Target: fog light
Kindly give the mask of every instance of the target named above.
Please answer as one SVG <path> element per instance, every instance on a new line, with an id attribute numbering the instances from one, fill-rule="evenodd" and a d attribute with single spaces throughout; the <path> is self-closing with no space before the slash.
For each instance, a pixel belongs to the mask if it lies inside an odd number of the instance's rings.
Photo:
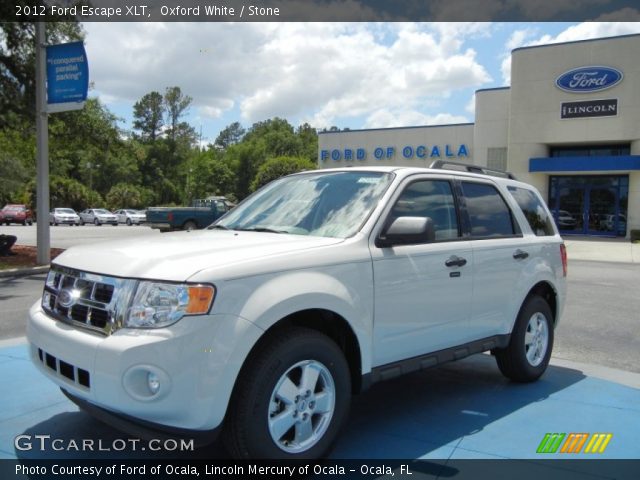
<path id="1" fill-rule="evenodd" d="M 154 395 L 159 391 L 160 387 L 160 381 L 158 377 L 155 373 L 151 372 L 150 371 L 147 375 L 147 379 L 148 387 L 151 393 Z"/>

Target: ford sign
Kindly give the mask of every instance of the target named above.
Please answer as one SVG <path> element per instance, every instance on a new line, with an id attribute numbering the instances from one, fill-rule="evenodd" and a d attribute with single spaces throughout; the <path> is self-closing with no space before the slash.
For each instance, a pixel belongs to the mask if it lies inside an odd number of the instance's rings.
<path id="1" fill-rule="evenodd" d="M 612 67 L 598 66 L 588 66 L 571 70 L 560 75 L 556 80 L 556 86 L 565 91 L 575 93 L 588 93 L 603 90 L 612 87 L 617 84 L 622 80 L 623 76 L 622 72 Z"/>

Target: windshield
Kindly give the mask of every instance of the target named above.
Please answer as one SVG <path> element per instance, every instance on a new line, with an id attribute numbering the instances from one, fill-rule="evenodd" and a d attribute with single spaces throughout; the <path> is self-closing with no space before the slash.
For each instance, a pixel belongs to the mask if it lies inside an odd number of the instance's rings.
<path id="1" fill-rule="evenodd" d="M 3 210 L 6 211 L 24 211 L 25 209 L 25 207 L 19 206 L 5 206 Z"/>
<path id="2" fill-rule="evenodd" d="M 104 209 L 97 209 L 93 211 L 97 214 L 106 215 L 108 215 L 112 213 Z"/>
<path id="3" fill-rule="evenodd" d="M 67 209 L 63 208 L 64 209 L 56 209 L 56 213 L 74 214 L 75 214 L 75 211 L 71 209 Z"/>
<path id="4" fill-rule="evenodd" d="M 223 227 L 236 230 L 250 230 L 341 238 L 346 238 L 356 233 L 373 209 L 391 181 L 392 175 L 387 173 L 355 171 L 351 172 L 316 172 L 286 177 L 270 183 L 224 217 L 212 227 Z"/>

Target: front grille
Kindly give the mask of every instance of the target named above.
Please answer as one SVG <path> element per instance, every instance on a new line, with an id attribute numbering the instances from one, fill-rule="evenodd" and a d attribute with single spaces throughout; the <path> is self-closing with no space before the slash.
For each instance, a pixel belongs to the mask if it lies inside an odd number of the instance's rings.
<path id="1" fill-rule="evenodd" d="M 135 288 L 136 281 L 84 272 L 54 265 L 48 275 L 45 286 L 42 303 L 43 309 L 54 318 L 79 327 L 89 329 L 107 335 L 121 327 L 125 309 Z"/>
<path id="2" fill-rule="evenodd" d="M 90 387 L 90 375 L 88 371 L 70 364 L 38 348 L 38 358 L 44 365 L 54 372 L 74 383 L 89 389 Z"/>

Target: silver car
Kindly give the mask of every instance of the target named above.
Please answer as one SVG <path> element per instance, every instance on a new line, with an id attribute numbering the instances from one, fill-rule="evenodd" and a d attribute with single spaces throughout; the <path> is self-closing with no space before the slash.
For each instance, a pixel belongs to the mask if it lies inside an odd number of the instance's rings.
<path id="1" fill-rule="evenodd" d="M 142 211 L 130 209 L 121 209 L 114 212 L 118 219 L 118 223 L 125 223 L 130 226 L 136 224 L 134 225 L 138 225 L 146 220 L 146 214 Z"/>
<path id="2" fill-rule="evenodd" d="M 105 209 L 96 208 L 98 209 L 87 209 L 79 214 L 80 218 L 80 224 L 83 225 L 87 223 L 92 223 L 97 226 L 101 225 L 105 223 L 110 224 L 114 226 L 118 226 L 118 219 L 116 215 L 109 211 Z"/>
<path id="3" fill-rule="evenodd" d="M 80 225 L 80 218 L 78 214 L 73 209 L 69 208 L 53 208 L 49 214 L 49 224 L 52 225 L 66 224 L 71 225 Z"/>

